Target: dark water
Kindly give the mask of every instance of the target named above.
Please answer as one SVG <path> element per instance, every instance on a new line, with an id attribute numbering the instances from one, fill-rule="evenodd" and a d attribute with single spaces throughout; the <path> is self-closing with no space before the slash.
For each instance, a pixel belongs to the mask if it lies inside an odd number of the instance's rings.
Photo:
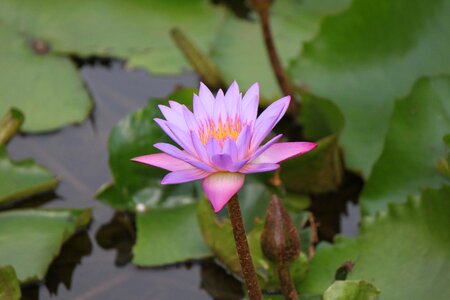
<path id="1" fill-rule="evenodd" d="M 124 213 L 116 213 L 110 208 L 94 200 L 94 195 L 100 185 L 111 180 L 108 167 L 107 139 L 111 129 L 124 115 L 143 107 L 151 97 L 164 97 L 171 93 L 176 86 L 198 86 L 196 75 L 188 74 L 176 77 L 154 77 L 143 71 L 126 71 L 119 62 L 110 66 L 93 65 L 81 67 L 81 72 L 86 84 L 94 99 L 96 106 L 89 121 L 79 125 L 67 127 L 57 132 L 41 135 L 21 135 L 13 139 L 9 146 L 9 150 L 13 159 L 19 160 L 31 157 L 57 175 L 61 182 L 55 192 L 37 197 L 21 204 L 23 206 L 33 206 L 75 208 L 93 207 L 93 221 L 88 231 L 77 234 L 65 244 L 59 256 L 51 266 L 44 282 L 22 288 L 24 299 L 75 299 L 79 300 L 100 299 L 239 299 L 242 294 L 239 283 L 211 261 L 206 261 L 155 269 L 138 268 L 130 263 L 132 257 L 131 250 L 135 236 L 132 216 Z M 335 195 L 324 196 L 327 200 L 319 199 L 313 202 L 320 223 L 319 232 L 324 239 L 330 239 L 338 231 L 351 235 L 356 234 L 359 217 L 358 207 L 346 200 L 354 197 L 354 191 L 348 195 L 339 192 L 338 202 Z M 350 216 L 341 215 L 348 208 Z M 354 180 L 350 177 L 350 186 L 354 186 Z"/>

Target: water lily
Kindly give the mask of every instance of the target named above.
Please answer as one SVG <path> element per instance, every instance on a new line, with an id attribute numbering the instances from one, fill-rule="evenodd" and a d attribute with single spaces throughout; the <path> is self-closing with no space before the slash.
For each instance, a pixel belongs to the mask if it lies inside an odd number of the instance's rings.
<path id="1" fill-rule="evenodd" d="M 259 87 L 258 82 L 251 86 L 244 96 L 240 93 L 237 83 L 233 82 L 225 94 L 221 89 L 215 97 L 206 86 L 201 83 L 198 96 L 194 93 L 193 100 L 193 113 L 186 106 L 173 101 L 169 101 L 169 106 L 159 105 L 160 109 L 165 118 L 154 120 L 181 149 L 168 143 L 158 143 L 153 146 L 163 152 L 134 158 L 133 161 L 158 167 L 171 171 L 162 179 L 161 184 L 177 184 L 202 179 L 204 192 L 213 206 L 215 212 L 220 211 L 227 203 L 243 186 L 246 174 L 271 171 L 278 169 L 282 161 L 307 152 L 315 148 L 316 144 L 308 142 L 284 142 L 276 143 L 282 138 L 282 134 L 277 135 L 262 145 L 268 135 L 283 116 L 288 108 L 290 100 L 289 96 L 277 100 L 268 107 L 257 118 L 257 113 L 259 101 Z"/>

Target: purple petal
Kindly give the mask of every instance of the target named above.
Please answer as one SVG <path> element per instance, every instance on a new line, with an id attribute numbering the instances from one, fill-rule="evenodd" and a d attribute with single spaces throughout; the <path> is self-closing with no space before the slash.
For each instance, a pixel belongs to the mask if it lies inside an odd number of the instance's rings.
<path id="1" fill-rule="evenodd" d="M 182 143 L 179 139 L 172 131 L 168 126 L 167 123 L 167 121 L 162 119 L 156 118 L 154 120 L 169 137 L 180 146 L 182 145 Z"/>
<path id="2" fill-rule="evenodd" d="M 245 174 L 256 173 L 272 171 L 277 169 L 281 166 L 279 164 L 269 163 L 260 163 L 254 164 L 256 163 L 250 163 L 243 167 L 239 172 Z"/>
<path id="3" fill-rule="evenodd" d="M 165 176 L 161 182 L 161 184 L 175 184 L 188 182 L 200 179 L 207 177 L 210 173 L 200 170 L 193 168 L 191 169 L 175 171 L 169 173 Z"/>
<path id="4" fill-rule="evenodd" d="M 209 159 L 209 157 L 205 147 L 202 143 L 197 135 L 192 132 L 191 133 L 191 137 L 192 143 L 199 159 L 202 161 L 207 162 Z"/>
<path id="5" fill-rule="evenodd" d="M 195 150 L 192 143 L 190 135 L 190 132 L 186 132 L 181 129 L 175 124 L 168 122 L 167 121 L 166 125 L 177 139 L 178 140 L 178 144 L 188 152 L 193 155 L 195 155 Z"/>
<path id="6" fill-rule="evenodd" d="M 214 101 L 215 103 L 215 98 L 211 92 L 207 87 L 206 85 L 201 82 L 200 81 L 199 95 L 198 95 L 204 106 L 207 111 L 207 112 L 211 113 L 213 109 Z"/>
<path id="7" fill-rule="evenodd" d="M 220 173 L 215 173 L 207 177 L 203 180 L 203 188 L 207 197 L 211 203 L 216 213 L 220 211 L 227 203 L 231 198 L 234 195 L 241 189 L 243 185 L 246 177 L 242 174 L 237 173 L 233 173 L 219 172 Z"/>
<path id="8" fill-rule="evenodd" d="M 230 155 L 226 154 L 216 154 L 218 155 L 213 155 L 211 159 L 212 163 L 215 165 L 218 170 L 225 171 L 229 171 L 229 169 L 232 165 L 233 164 L 233 160 L 231 159 Z"/>
<path id="9" fill-rule="evenodd" d="M 185 161 L 192 159 L 187 153 L 170 144 L 166 143 L 158 143 L 153 146 L 161 151 L 166 153 L 171 156 L 179 159 Z"/>
<path id="10" fill-rule="evenodd" d="M 194 94 L 193 99 L 193 112 L 199 126 L 203 126 L 207 122 L 210 117 L 211 112 L 210 114 L 206 109 L 206 108 L 202 100 L 198 96 Z"/>
<path id="11" fill-rule="evenodd" d="M 183 115 L 176 111 L 166 106 L 162 105 L 158 105 L 159 108 L 163 115 L 167 121 L 177 125 L 178 127 L 183 128 L 187 128 L 186 125 L 185 119 L 184 119 Z"/>
<path id="12" fill-rule="evenodd" d="M 137 162 L 161 168 L 171 171 L 176 171 L 180 170 L 189 169 L 193 167 L 184 161 L 169 155 L 165 153 L 156 153 L 158 154 L 153 154 L 136 157 L 130 160 Z"/>
<path id="13" fill-rule="evenodd" d="M 222 150 L 221 146 L 220 145 L 216 139 L 212 138 L 211 138 L 207 141 L 206 146 L 207 153 L 210 159 L 215 155 L 217 154 L 221 154 Z"/>
<path id="14" fill-rule="evenodd" d="M 308 142 L 287 142 L 283 143 L 278 143 L 273 145 L 268 148 L 257 157 L 255 158 L 254 163 L 278 163 L 293 157 L 299 155 L 306 153 L 316 148 L 317 144 Z"/>
<path id="15" fill-rule="evenodd" d="M 252 160 L 257 157 L 267 149 L 274 144 L 280 139 L 281 139 L 282 135 L 283 134 L 280 134 L 274 137 L 265 144 L 257 149 L 253 154 L 252 153 L 251 160 Z"/>
<path id="16" fill-rule="evenodd" d="M 260 145 L 260 144 L 275 126 L 285 113 L 288 107 L 290 100 L 290 96 L 285 97 L 280 99 L 273 103 L 260 115 L 256 121 L 255 125 L 254 134 L 252 138 L 251 145 L 251 150 L 253 150 Z"/>
<path id="17" fill-rule="evenodd" d="M 242 122 L 247 124 L 254 123 L 256 119 L 259 101 L 259 84 L 255 82 L 248 90 L 242 99 L 241 118 Z"/>
<path id="18" fill-rule="evenodd" d="M 241 95 L 240 97 L 239 87 L 236 81 L 233 81 L 233 82 L 228 89 L 225 95 L 225 105 L 227 110 L 227 114 L 229 118 L 234 119 L 237 115 L 239 105 L 241 101 Z"/>
<path id="19" fill-rule="evenodd" d="M 220 119 L 223 123 L 228 119 L 225 103 L 225 98 L 224 94 L 222 90 L 219 90 L 216 96 L 216 99 L 214 103 L 212 118 L 213 122 L 217 125 Z"/>
<path id="20" fill-rule="evenodd" d="M 183 113 L 182 117 L 184 120 L 188 130 L 191 131 L 198 132 L 199 128 L 199 126 L 195 117 L 191 111 L 185 106 L 183 106 Z"/>
<path id="21" fill-rule="evenodd" d="M 247 158 L 249 151 L 249 146 L 251 135 L 251 131 L 250 126 L 245 126 L 241 131 L 236 142 L 236 144 L 238 151 L 238 157 L 239 159 L 243 159 Z"/>
<path id="22" fill-rule="evenodd" d="M 227 138 L 224 144 L 223 151 L 225 153 L 229 155 L 233 161 L 239 160 L 238 159 L 238 150 L 237 146 L 235 142 L 232 138 Z"/>
<path id="23" fill-rule="evenodd" d="M 171 100 L 168 101 L 168 102 L 170 106 L 170 108 L 179 113 L 182 114 L 182 107 L 184 106 L 179 103 L 175 101 Z"/>

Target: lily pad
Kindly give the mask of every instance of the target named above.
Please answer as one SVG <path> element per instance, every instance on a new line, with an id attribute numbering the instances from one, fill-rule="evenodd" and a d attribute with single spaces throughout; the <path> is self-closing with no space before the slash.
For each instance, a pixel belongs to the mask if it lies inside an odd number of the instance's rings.
<path id="1" fill-rule="evenodd" d="M 52 190 L 55 188 L 58 182 L 54 175 L 44 168 L 35 163 L 33 160 L 27 160 L 19 162 L 12 162 L 8 156 L 7 152 L 4 146 L 0 146 L 0 204 L 4 204 L 12 202 L 37 194 Z"/>
<path id="2" fill-rule="evenodd" d="M 147 106 L 127 116 L 116 125 L 111 132 L 108 145 L 109 153 L 109 163 L 113 178 L 113 183 L 103 186 L 97 194 L 97 198 L 117 209 L 126 210 L 135 210 L 138 205 L 142 208 L 149 207 L 171 207 L 181 204 L 188 204 L 194 201 L 197 188 L 195 183 L 190 183 L 178 185 L 160 185 L 161 180 L 167 172 L 158 168 L 151 167 L 130 161 L 133 157 L 159 152 L 152 144 L 162 142 L 172 143 L 170 139 L 152 119 L 162 117 L 157 104 L 167 104 L 166 100 L 151 99 Z M 191 102 L 193 90 L 187 89 L 171 95 L 167 98 L 187 103 Z"/>
<path id="3" fill-rule="evenodd" d="M 337 15 L 328 17 L 323 21 L 318 35 L 311 41 L 305 44 L 302 52 L 290 66 L 290 72 L 298 85 L 305 84 L 314 94 L 334 101 L 343 114 L 346 123 L 342 133 L 341 142 L 345 151 L 347 164 L 350 168 L 361 172 L 365 177 L 369 175 L 376 160 L 381 153 L 395 99 L 402 97 L 408 93 L 417 79 L 424 76 L 448 74 L 450 67 L 447 50 L 450 46 L 449 32 L 450 20 L 447 13 L 450 8 L 450 2 L 445 0 L 422 1 L 418 0 L 381 1 L 361 0 L 354 0 L 349 9 Z"/>
<path id="4" fill-rule="evenodd" d="M 53 130 L 70 123 L 78 123 L 84 120 L 92 108 L 92 104 L 75 67 L 73 63 L 67 58 L 49 53 L 36 54 L 31 48 L 32 40 L 17 33 L 2 25 L 0 29 L 0 76 L 0 90 L 2 91 L 0 103 L 0 115 L 4 114 L 13 106 L 19 108 L 26 116 L 22 129 L 27 132 L 40 132 Z M 0 14 L 5 12 L 4 8 L 0 8 Z M 7 4 L 2 0 L 0 6 Z"/>
<path id="5" fill-rule="evenodd" d="M 0 213 L 0 265 L 9 265 L 15 268 L 18 280 L 22 283 L 26 283 L 43 279 L 51 262 L 58 254 L 63 243 L 80 228 L 87 226 L 91 218 L 91 210 L 35 210 L 16 210 Z"/>
<path id="6" fill-rule="evenodd" d="M 137 243 L 133 249 L 134 255 L 133 262 L 140 266 L 158 266 L 176 263 L 194 259 L 204 258 L 213 255 L 204 241 L 198 226 L 196 214 L 197 210 L 197 203 L 193 203 L 170 208 L 161 208 L 151 209 L 146 212 L 137 212 Z"/>
<path id="7" fill-rule="evenodd" d="M 239 19 L 229 14 L 217 34 L 210 51 L 211 56 L 219 67 L 226 81 L 230 83 L 236 79 L 243 88 L 248 88 L 255 82 L 260 82 L 261 93 L 264 97 L 263 101 L 267 104 L 282 96 L 270 63 L 264 42 L 259 21 L 256 16 L 249 20 Z M 297 56 L 302 47 L 302 43 L 312 38 L 317 34 L 321 20 L 327 15 L 334 14 L 346 8 L 350 4 L 349 0 L 332 1 L 328 0 L 307 0 L 303 1 L 288 0 L 284 1 L 274 1 L 270 17 L 275 43 L 282 63 L 287 66 L 289 60 Z"/>
<path id="8" fill-rule="evenodd" d="M 13 267 L 9 266 L 0 267 L 0 300 L 17 300 L 21 299 L 21 294 L 20 285 Z"/>
<path id="9" fill-rule="evenodd" d="M 419 299 L 447 299 L 450 295 L 450 289 L 448 283 L 450 279 L 450 251 L 450 235 L 448 229 L 450 225 L 450 186 L 446 186 L 437 190 L 429 189 L 423 191 L 420 197 L 409 197 L 406 203 L 400 204 L 391 204 L 386 212 L 371 218 L 363 219 L 361 233 L 354 239 L 340 237 L 336 238 L 334 245 L 319 245 L 311 264 L 309 273 L 305 281 L 300 284 L 300 293 L 322 294 L 333 281 L 337 269 L 346 261 L 354 262 L 353 270 L 348 274 L 347 279 L 352 280 L 365 280 L 372 283 L 381 290 L 382 298 L 386 300 Z"/>
<path id="10" fill-rule="evenodd" d="M 443 142 L 444 135 L 450 132 L 450 77 L 445 76 L 430 78 L 425 78 L 418 81 L 408 96 L 397 101 L 391 118 L 383 152 L 374 166 L 373 171 L 366 184 L 360 202 L 363 213 L 372 215 L 377 211 L 386 209 L 388 202 L 404 202 L 406 195 L 419 194 L 422 187 L 438 187 L 445 183 L 450 183 L 450 180 L 437 170 L 436 165 L 440 158 L 448 156 L 450 147 Z"/>
<path id="11" fill-rule="evenodd" d="M 153 72 L 164 73 L 179 73 L 188 66 L 184 59 L 182 54 L 176 47 L 170 36 L 170 29 L 174 27 L 180 27 L 191 37 L 200 48 L 206 51 L 209 44 L 215 34 L 215 30 L 221 22 L 224 9 L 216 7 L 206 0 L 179 1 L 175 0 L 160 1 L 156 0 L 141 1 L 137 0 L 124 1 L 118 0 L 83 1 L 73 0 L 65 1 L 43 0 L 38 3 L 32 0 L 19 1 L 7 0 L 0 3 L 0 20 L 15 29 L 31 37 L 45 40 L 57 53 L 73 54 L 84 56 L 96 55 L 128 59 L 131 66 L 145 67 Z"/>
<path id="12" fill-rule="evenodd" d="M 363 281 L 351 280 L 346 281 L 335 281 L 325 292 L 323 296 L 323 300 L 374 300 L 378 299 L 380 292 L 375 286 L 367 282 Z"/>

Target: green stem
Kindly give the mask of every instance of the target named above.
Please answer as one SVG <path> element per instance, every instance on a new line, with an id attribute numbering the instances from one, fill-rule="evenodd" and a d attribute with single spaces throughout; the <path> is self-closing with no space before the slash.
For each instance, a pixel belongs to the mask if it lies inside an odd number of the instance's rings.
<path id="1" fill-rule="evenodd" d="M 248 295 L 250 300 L 261 300 L 263 299 L 252 260 L 248 244 L 244 226 L 237 194 L 232 197 L 227 206 L 231 223 L 233 228 L 233 232 L 242 273 L 245 284 L 247 289 Z"/>

